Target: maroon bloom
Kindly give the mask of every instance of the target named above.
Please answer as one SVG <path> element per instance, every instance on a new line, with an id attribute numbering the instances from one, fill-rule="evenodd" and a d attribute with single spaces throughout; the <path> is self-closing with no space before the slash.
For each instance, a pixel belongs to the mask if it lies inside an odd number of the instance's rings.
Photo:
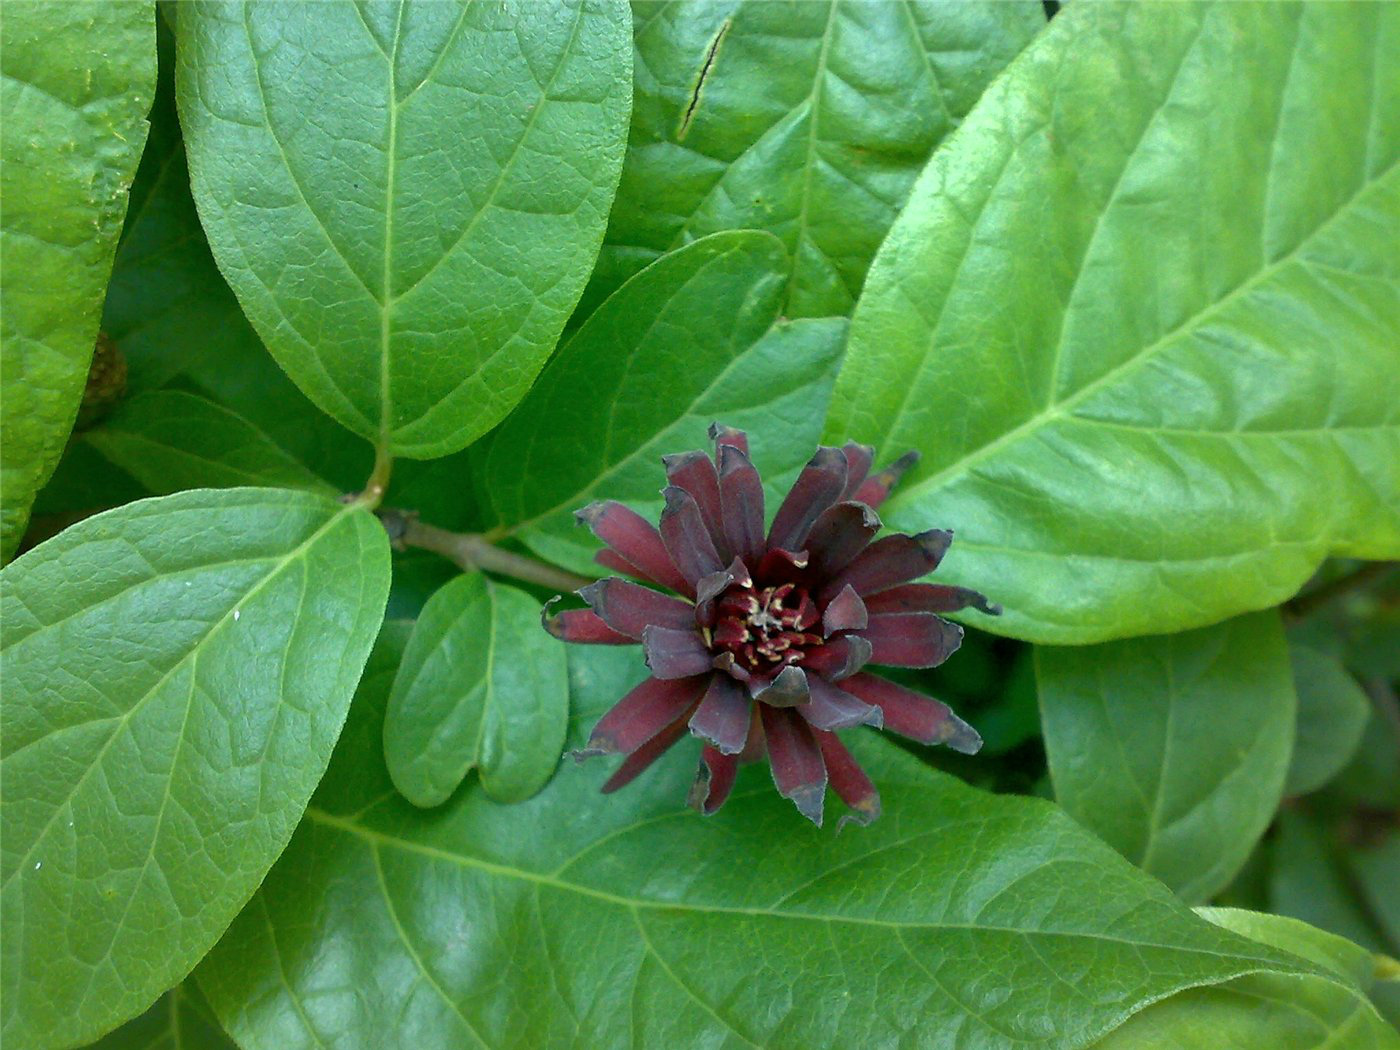
<path id="1" fill-rule="evenodd" d="M 767 758 L 778 790 L 819 826 L 828 785 L 853 810 L 851 818 L 866 824 L 880 814 L 879 793 L 837 736 L 840 729 L 866 724 L 970 754 L 981 746 L 980 736 L 943 703 L 862 670 L 867 663 L 916 668 L 937 667 L 961 644 L 962 629 L 937 614 L 972 607 L 993 615 L 1001 611 L 979 593 L 963 588 L 911 582 L 933 572 L 948 548 L 952 534 L 939 530 L 874 539 L 881 526 L 875 510 L 918 456 L 913 452 L 872 475 L 873 449 L 858 445 L 819 448 L 779 507 L 765 536 L 764 493 L 743 432 L 714 425 L 715 459 L 700 451 L 663 457 L 669 483 L 658 529 L 619 502 L 596 502 L 577 514 L 607 546 L 596 559 L 609 568 L 676 592 L 672 595 L 616 576 L 600 580 L 578 591 L 589 607 L 544 617 L 546 629 L 566 642 L 642 645 L 651 676 L 621 699 L 597 724 L 579 758 L 616 753 L 626 757 L 602 789 L 607 793 L 628 784 L 688 731 L 704 742 L 690 803 L 708 815 L 722 806 L 734 783 L 739 763 Z"/>

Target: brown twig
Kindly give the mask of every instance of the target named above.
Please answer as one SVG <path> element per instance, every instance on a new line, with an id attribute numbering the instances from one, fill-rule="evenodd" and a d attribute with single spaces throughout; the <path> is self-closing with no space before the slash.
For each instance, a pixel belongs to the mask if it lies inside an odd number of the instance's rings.
<path id="1" fill-rule="evenodd" d="M 415 513 L 385 507 L 377 512 L 395 546 L 401 549 L 412 547 L 438 553 L 466 571 L 483 570 L 562 591 L 573 591 L 592 582 L 591 578 L 571 573 L 535 559 L 496 547 L 486 540 L 482 535 L 452 532 L 420 521 Z"/>

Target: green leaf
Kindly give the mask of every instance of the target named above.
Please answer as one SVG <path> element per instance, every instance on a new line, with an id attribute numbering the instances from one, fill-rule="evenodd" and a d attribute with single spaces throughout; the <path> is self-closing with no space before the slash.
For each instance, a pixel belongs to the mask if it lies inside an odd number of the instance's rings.
<path id="1" fill-rule="evenodd" d="M 1220 926 L 1323 966 L 1358 990 L 1365 992 L 1375 980 L 1375 965 L 1373 953 L 1349 940 L 1292 918 L 1241 909 L 1200 907 L 1195 909 L 1198 915 Z"/>
<path id="2" fill-rule="evenodd" d="M 1163 880 L 1187 901 L 1203 901 L 1226 885 L 1242 865 L 1279 805 L 1293 741 L 1295 702 L 1286 646 L 1277 614 L 1269 611 L 1181 634 L 1132 639 L 1079 648 L 1038 648 L 1036 665 L 1047 754 L 1057 800 L 1076 818 L 1145 870 Z"/>
<path id="3" fill-rule="evenodd" d="M 269 436 L 244 418 L 198 395 L 171 390 L 139 394 L 84 437 L 87 441 L 153 492 L 162 494 L 195 487 L 276 486 L 303 488 L 332 496 L 336 490 L 276 444 Z"/>
<path id="4" fill-rule="evenodd" d="M 547 782 L 559 759 L 568 726 L 568 683 L 563 644 L 540 628 L 540 603 L 529 595 L 474 572 L 457 578 L 432 595 L 421 613 L 391 693 L 384 729 L 384 755 L 395 786 L 415 805 L 432 808 L 447 800 L 470 769 L 478 767 L 483 790 L 499 802 L 516 802 L 532 796 Z"/>
<path id="5" fill-rule="evenodd" d="M 1326 831 L 1305 813 L 1286 810 L 1280 814 L 1272 844 L 1272 863 L 1269 878 L 1269 906 L 1271 911 L 1290 916 L 1348 939 L 1374 951 L 1382 951 L 1385 947 L 1382 937 L 1374 928 L 1346 877 Z"/>
<path id="6" fill-rule="evenodd" d="M 388 544 L 383 529 L 369 513 L 313 494 L 276 490 L 195 491 L 136 503 L 85 520 L 13 562 L 0 576 L 0 668 L 5 684 L 0 785 L 4 829 L 0 906 L 3 910 L 3 1035 L 24 1046 L 68 1045 L 97 1035 L 138 1013 L 188 972 L 242 907 L 286 843 L 329 757 L 382 613 L 388 586 Z"/>
<path id="7" fill-rule="evenodd" d="M 1383 838 L 1378 842 L 1353 847 L 1347 851 L 1346 862 L 1358 891 L 1387 941 L 1386 950 L 1400 956 L 1400 835 L 1392 827 L 1386 831 Z"/>
<path id="8" fill-rule="evenodd" d="M 178 93 L 195 194 L 216 259 L 272 354 L 311 399 L 352 430 L 404 456 L 432 457 L 460 449 L 499 421 L 523 394 L 551 351 L 592 267 L 620 170 L 631 91 L 625 9 L 616 4 L 438 3 L 371 6 L 341 0 L 307 5 L 187 5 L 179 20 Z"/>
<path id="9" fill-rule="evenodd" d="M 579 312 L 588 313 L 627 278 L 663 254 L 710 233 L 743 228 L 768 230 L 782 239 L 792 260 L 783 300 L 785 317 L 849 315 L 875 252 L 932 149 L 960 122 L 987 84 L 1046 22 L 1041 5 L 1025 0 L 992 4 L 810 2 L 792 5 L 730 0 L 711 4 L 634 2 L 634 105 L 629 145 L 603 251 Z"/>
<path id="10" fill-rule="evenodd" d="M 1285 794 L 1292 796 L 1312 792 L 1329 782 L 1351 759 L 1356 752 L 1370 716 L 1370 703 L 1365 693 L 1336 659 L 1307 645 L 1290 644 L 1290 656 L 1298 702 L 1295 744 L 1285 786 Z"/>
<path id="11" fill-rule="evenodd" d="M 1095 1050 L 1221 1050 L 1393 1050 L 1400 1048 L 1400 1034 L 1383 1020 L 1364 996 L 1323 976 L 1261 974 L 1243 977 L 1217 986 L 1186 990 L 1135 1015 L 1105 1039 L 1093 1045 Z"/>
<path id="12" fill-rule="evenodd" d="M 9 558 L 22 536 L 34 495 L 54 470 L 78 410 L 96 339 L 103 298 L 130 188 L 147 132 L 146 116 L 155 86 L 154 13 L 152 4 L 96 0 L 56 4 L 19 1 L 6 3 L 0 38 L 0 147 L 0 196 L 5 201 L 0 229 L 0 267 L 8 275 L 0 291 L 0 342 L 3 346 L 3 421 L 0 426 L 4 454 L 0 477 L 0 563 Z"/>
<path id="13" fill-rule="evenodd" d="M 237 1050 L 236 1046 L 221 1029 L 196 985 L 190 980 L 175 987 L 156 1001 L 150 1009 L 91 1045 L 89 1050 Z"/>
<path id="14" fill-rule="evenodd" d="M 1195 627 L 1289 598 L 1329 552 L 1376 559 L 1400 554 L 1400 400 L 1393 395 L 1400 358 L 1400 267 L 1394 247 L 1400 216 L 1400 98 L 1387 57 L 1400 48 L 1400 8 L 1394 5 L 1120 4 L 1070 4 L 999 79 L 924 172 L 871 269 L 832 402 L 828 436 L 923 450 L 924 458 L 881 513 L 891 527 L 911 532 L 935 524 L 959 531 L 939 579 L 982 589 L 1007 608 L 992 628 L 1039 642 L 1080 643 Z"/>
<path id="15" fill-rule="evenodd" d="M 385 700 L 383 687 L 361 690 L 329 773 L 293 843 L 252 903 L 198 970 L 200 983 L 221 1019 L 245 1050 L 332 1045 L 664 1047 L 668 1046 L 863 1047 L 895 1044 L 1081 1046 L 1145 1003 L 1184 986 L 1256 970 L 1293 967 L 1282 955 L 1206 924 L 1045 802 L 975 792 L 875 738 L 853 733 L 850 741 L 882 787 L 886 815 L 869 828 L 837 835 L 807 827 L 775 793 L 765 769 L 750 766 L 722 813 L 705 819 L 683 806 L 696 763 L 696 747 L 683 744 L 622 794 L 598 795 L 606 768 L 568 763 L 534 800 L 502 807 L 475 789 L 459 792 L 444 808 L 425 814 L 399 799 L 383 766 L 378 736 Z M 569 653 L 575 705 L 572 739 L 579 742 L 599 712 L 645 672 L 634 649 Z M 326 994 L 351 980 L 356 994 Z"/>
<path id="16" fill-rule="evenodd" d="M 522 541 L 544 557 L 582 571 L 597 570 L 590 559 L 598 544 L 576 527 L 573 511 L 598 498 L 619 499 L 654 519 L 661 506 L 662 454 L 708 446 L 707 427 L 716 420 L 750 430 L 752 455 L 764 476 L 771 506 L 812 454 L 846 329 L 837 319 L 788 321 L 778 318 L 788 263 L 780 242 L 767 233 L 747 231 L 711 235 L 658 261 L 625 284 L 565 344 L 531 392 L 494 436 L 486 462 L 486 485 L 499 516 Z"/>

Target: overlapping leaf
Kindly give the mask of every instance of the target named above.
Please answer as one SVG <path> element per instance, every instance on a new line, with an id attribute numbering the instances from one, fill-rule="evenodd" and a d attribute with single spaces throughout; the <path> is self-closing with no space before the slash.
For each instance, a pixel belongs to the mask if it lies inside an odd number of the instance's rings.
<path id="1" fill-rule="evenodd" d="M 237 1050 L 236 1046 L 220 1028 L 195 984 L 188 981 L 173 988 L 159 999 L 148 1011 L 92 1044 L 89 1050 Z"/>
<path id="2" fill-rule="evenodd" d="M 931 150 L 958 124 L 989 82 L 1046 22 L 1040 4 L 1019 0 L 992 4 L 872 3 L 838 0 L 795 4 L 756 0 L 691 5 L 637 0 L 634 11 L 634 108 L 628 151 L 602 254 L 579 312 L 589 312 L 629 277 L 663 254 L 710 233 L 744 228 L 769 230 L 783 240 L 792 262 L 783 313 L 790 317 L 849 315 L 869 264 Z"/>
<path id="3" fill-rule="evenodd" d="M 494 436 L 486 465 L 486 485 L 500 520 L 543 557 L 588 572 L 597 543 L 575 527 L 573 512 L 596 498 L 620 499 L 655 519 L 664 482 L 661 455 L 708 445 L 707 427 L 716 420 L 751 431 L 754 457 L 767 483 L 772 507 L 814 449 L 846 327 L 841 319 L 782 320 L 779 316 L 788 264 L 782 245 L 770 234 L 748 231 L 712 235 L 661 259 L 629 281 L 565 344 L 529 395 Z"/>
<path id="4" fill-rule="evenodd" d="M 330 755 L 384 607 L 388 583 L 388 540 L 372 515 L 313 494 L 271 489 L 202 490 L 140 502 L 86 520 L 16 560 L 0 577 L 0 669 L 5 685 L 0 773 L 4 829 L 0 897 L 5 936 L 1 955 L 4 1041 L 32 1047 L 67 1045 L 96 1036 L 136 1014 L 185 975 L 224 930 L 285 845 Z"/>
<path id="5" fill-rule="evenodd" d="M 886 509 L 892 526 L 913 529 L 933 519 L 960 532 L 942 575 L 994 593 L 1007 609 L 995 628 L 1040 642 L 1077 643 L 1198 626 L 1288 598 L 1329 552 L 1376 559 L 1400 552 L 1400 401 L 1394 395 L 1400 332 L 1400 98 L 1392 55 L 1400 45 L 1400 9 L 1390 5 L 1192 5 L 1071 4 L 1009 68 L 925 170 L 871 269 L 832 404 L 829 436 L 923 450 L 924 459 Z"/>
<path id="6" fill-rule="evenodd" d="M 0 39 L 0 148 L 0 195 L 5 200 L 0 232 L 0 266 L 5 274 L 0 310 L 0 341 L 3 345 L 3 423 L 0 427 L 4 466 L 0 466 L 0 563 L 10 556 L 21 538 L 35 493 L 53 471 L 72 427 L 87 377 L 112 260 L 147 127 L 156 74 L 153 5 L 125 0 L 88 0 L 58 5 L 21 0 L 6 4 Z"/>
<path id="7" fill-rule="evenodd" d="M 195 394 L 165 389 L 136 396 L 84 439 L 153 492 L 162 494 L 195 487 L 286 486 L 333 494 L 334 488 L 277 445 L 267 434 L 239 415 Z"/>
<path id="8" fill-rule="evenodd" d="M 1075 817 L 1142 868 L 1163 880 L 1188 901 L 1202 901 L 1229 882 L 1269 823 L 1280 801 L 1293 743 L 1296 704 L 1286 646 L 1276 613 L 1259 613 L 1196 631 L 1081 647 L 1036 649 L 1036 665 L 1046 749 L 1057 800 Z"/>
<path id="9" fill-rule="evenodd" d="M 218 262 L 270 351 L 311 398 L 346 426 L 400 454 L 427 458 L 457 450 L 490 428 L 522 396 L 552 348 L 592 266 L 619 173 L 630 97 L 630 64 L 625 7 L 593 2 L 564 4 L 407 2 L 396 6 L 338 1 L 314 4 L 186 5 L 180 18 L 178 93 L 196 198 Z"/>
<path id="10" fill-rule="evenodd" d="M 1371 713 L 1371 706 L 1363 690 L 1336 659 L 1314 648 L 1301 644 L 1290 644 L 1290 656 L 1298 703 L 1296 741 L 1285 785 L 1286 794 L 1293 795 L 1303 794 L 1322 787 L 1345 766 L 1357 750 Z"/>
<path id="11" fill-rule="evenodd" d="M 721 814 L 705 819 L 682 805 L 697 754 L 681 747 L 624 794 L 597 795 L 605 770 L 569 764 L 529 803 L 500 807 L 478 790 L 463 791 L 442 809 L 422 814 L 398 798 L 377 756 L 387 682 L 362 688 L 332 767 L 293 843 L 258 895 L 199 970 L 199 983 L 230 1032 L 249 1050 L 337 1044 L 494 1047 L 825 1046 L 1083 1045 L 1147 1002 L 1179 988 L 1289 963 L 1272 951 L 1200 922 L 1161 888 L 1043 802 L 976 793 L 871 736 L 852 740 L 881 784 L 886 812 L 871 828 L 838 836 L 805 826 L 755 765 Z M 570 659 L 576 702 L 574 740 L 641 672 L 631 651 L 594 650 Z"/>
<path id="12" fill-rule="evenodd" d="M 471 768 L 478 768 L 483 789 L 494 799 L 509 803 L 530 797 L 544 785 L 559 760 L 567 729 L 568 685 L 563 644 L 540 628 L 540 602 L 517 589 L 469 572 L 436 591 L 421 612 L 393 688 L 384 727 L 385 762 L 396 786 L 414 804 L 431 808 L 447 800 Z"/>

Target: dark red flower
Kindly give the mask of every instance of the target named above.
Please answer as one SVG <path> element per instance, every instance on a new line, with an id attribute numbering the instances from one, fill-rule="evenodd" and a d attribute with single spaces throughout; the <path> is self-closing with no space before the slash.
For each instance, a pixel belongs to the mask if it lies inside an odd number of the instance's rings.
<path id="1" fill-rule="evenodd" d="M 820 826 L 828 784 L 864 824 L 880 814 L 879 794 L 835 732 L 864 723 L 970 754 L 981 746 L 980 736 L 941 702 L 862 670 L 867 663 L 920 668 L 938 666 L 960 645 L 962 629 L 937 615 L 971 606 L 992 615 L 1001 611 L 979 593 L 962 588 L 911 582 L 933 572 L 950 544 L 951 533 L 939 530 L 874 539 L 881 526 L 875 510 L 918 456 L 914 452 L 872 475 L 873 449 L 858 444 L 820 448 L 800 474 L 764 535 L 764 493 L 743 432 L 714 425 L 715 459 L 700 450 L 664 457 L 668 483 L 659 529 L 619 502 L 597 502 L 577 513 L 607 546 L 596 559 L 608 568 L 677 592 L 673 595 L 613 576 L 578 591 L 589 607 L 544 617 L 547 630 L 567 642 L 642 645 L 651 676 L 621 699 L 597 724 L 579 758 L 608 753 L 626 756 L 602 790 L 610 793 L 631 781 L 688 731 L 705 741 L 690 803 L 709 815 L 729 796 L 740 762 L 768 758 L 778 790 Z"/>

